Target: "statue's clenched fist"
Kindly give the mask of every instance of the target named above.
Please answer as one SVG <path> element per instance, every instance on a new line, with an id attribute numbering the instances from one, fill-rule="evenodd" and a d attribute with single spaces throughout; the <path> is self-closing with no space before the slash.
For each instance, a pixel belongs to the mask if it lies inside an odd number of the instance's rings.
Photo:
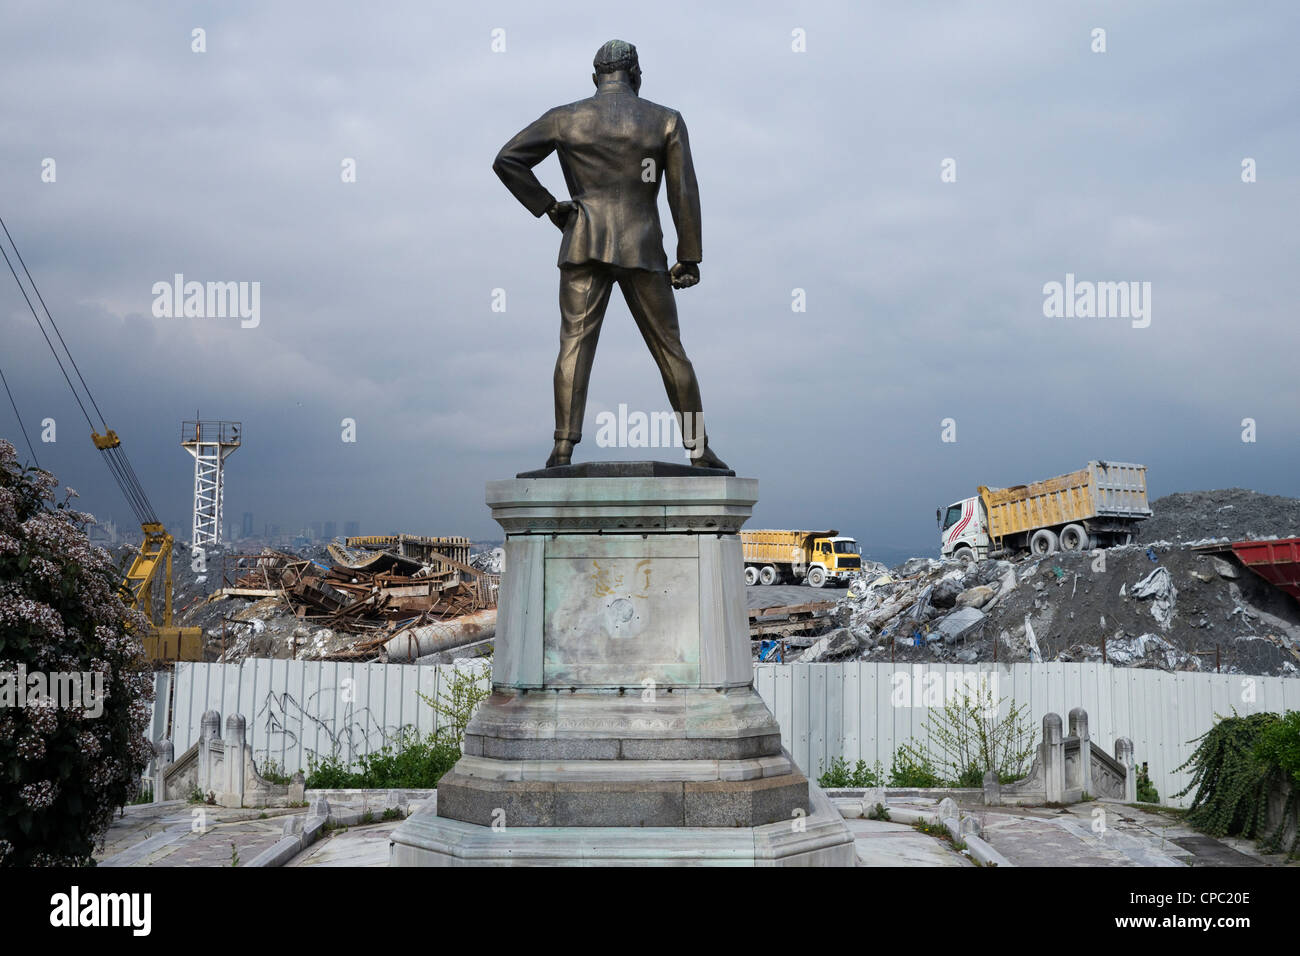
<path id="1" fill-rule="evenodd" d="M 684 289 L 696 285 L 700 280 L 698 264 L 693 262 L 682 262 L 678 261 L 671 269 L 669 274 L 673 289 Z"/>
<path id="2" fill-rule="evenodd" d="M 577 210 L 576 204 L 571 201 L 557 201 L 547 210 L 547 214 L 556 227 L 563 231 L 566 227 L 570 218 Z"/>

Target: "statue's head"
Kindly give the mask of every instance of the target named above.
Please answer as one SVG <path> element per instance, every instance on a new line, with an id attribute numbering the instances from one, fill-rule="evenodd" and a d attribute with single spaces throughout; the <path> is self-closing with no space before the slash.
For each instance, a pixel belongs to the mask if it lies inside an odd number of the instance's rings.
<path id="1" fill-rule="evenodd" d="M 634 91 L 639 91 L 641 83 L 641 72 L 635 45 L 616 39 L 605 42 L 597 52 L 593 61 L 594 72 L 592 76 L 593 83 L 599 86 L 601 76 L 623 73 Z"/>

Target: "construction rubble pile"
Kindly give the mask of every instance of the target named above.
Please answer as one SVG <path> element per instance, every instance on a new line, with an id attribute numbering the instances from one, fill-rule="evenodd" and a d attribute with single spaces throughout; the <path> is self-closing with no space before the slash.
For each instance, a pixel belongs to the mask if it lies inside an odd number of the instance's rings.
<path id="1" fill-rule="evenodd" d="M 1170 494 L 1152 502 L 1153 515 L 1139 526 L 1139 541 L 1146 543 L 1168 542 L 1185 544 L 1214 539 L 1240 540 L 1300 535 L 1300 499 L 1263 494 L 1239 488 L 1209 491 L 1195 491 Z"/>
<path id="2" fill-rule="evenodd" d="M 1130 545 L 1096 552 L 1072 552 L 1004 560 L 987 559 L 965 567 L 957 561 L 915 557 L 892 569 L 868 562 L 826 618 L 828 631 L 787 641 L 783 660 L 811 662 L 854 660 L 949 663 L 1067 661 L 1098 662 L 1166 670 L 1293 676 L 1300 672 L 1300 604 L 1233 559 L 1204 551 L 1204 543 L 1225 520 L 1214 495 L 1242 496 L 1235 490 L 1175 496 L 1193 500 L 1210 527 L 1198 526 L 1193 508 L 1169 508 L 1171 516 L 1158 531 L 1176 530 L 1181 541 Z M 1246 511 L 1252 501 L 1229 501 L 1229 511 Z M 1232 527 L 1234 537 L 1257 537 L 1238 523 Z M 1268 537 L 1296 533 L 1293 525 L 1283 525 Z M 1157 516 L 1162 515 L 1163 498 L 1152 505 Z"/>
<path id="3" fill-rule="evenodd" d="M 503 547 L 496 547 L 491 549 L 471 555 L 469 562 L 472 566 L 482 571 L 501 576 L 505 568 L 505 551 Z"/>
<path id="4" fill-rule="evenodd" d="M 1156 500 L 1135 544 L 1098 551 L 985 559 L 972 563 L 914 557 L 892 568 L 866 560 L 846 591 L 820 590 L 812 602 L 749 609 L 755 656 L 764 661 L 1006 662 L 1076 661 L 1168 670 L 1264 675 L 1300 675 L 1300 603 L 1209 542 L 1300 536 L 1300 500 L 1230 489 L 1176 494 Z M 468 539 L 395 536 L 346 539 L 299 555 L 268 551 L 254 555 L 212 552 L 205 570 L 176 561 L 177 623 L 205 630 L 205 660 L 237 661 L 252 657 L 431 663 L 491 653 L 504 551 L 498 547 L 471 554 Z"/>
<path id="5" fill-rule="evenodd" d="M 205 660 L 236 661 L 251 657 L 368 661 L 389 661 L 389 647 L 400 648 L 392 659 L 407 660 L 477 644 L 487 651 L 494 633 L 499 576 L 471 565 L 467 539 L 396 536 L 331 542 L 323 559 L 287 554 L 267 549 L 256 555 L 224 554 L 219 572 L 222 585 L 204 601 L 183 609 L 182 622 L 205 628 Z"/>

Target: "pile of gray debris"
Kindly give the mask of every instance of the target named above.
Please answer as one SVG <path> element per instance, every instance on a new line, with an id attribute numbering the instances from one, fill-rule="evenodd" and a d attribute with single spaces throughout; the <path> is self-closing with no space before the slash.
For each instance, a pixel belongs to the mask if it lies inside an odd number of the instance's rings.
<path id="1" fill-rule="evenodd" d="M 1292 676 L 1300 673 L 1300 604 L 1235 562 L 1179 544 L 1130 545 L 1093 553 L 1063 553 L 1012 560 L 984 560 L 966 567 L 953 560 L 914 558 L 890 570 L 874 564 L 855 578 L 830 617 L 835 629 L 816 637 L 804 651 L 787 655 L 786 661 L 819 662 L 846 660 L 971 663 L 980 662 L 1092 661 L 1169 670 Z"/>

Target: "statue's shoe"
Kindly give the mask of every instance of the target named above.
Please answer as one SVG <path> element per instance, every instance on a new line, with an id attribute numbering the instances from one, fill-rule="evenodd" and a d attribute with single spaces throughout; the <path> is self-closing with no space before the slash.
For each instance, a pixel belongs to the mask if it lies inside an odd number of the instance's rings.
<path id="1" fill-rule="evenodd" d="M 698 467 L 711 468 L 725 470 L 730 470 L 728 465 L 719 458 L 706 444 L 700 455 L 692 459 L 693 466 Z"/>
<path id="2" fill-rule="evenodd" d="M 557 440 L 555 444 L 552 452 L 546 463 L 546 468 L 569 465 L 571 462 L 571 456 L 573 447 L 573 443 L 565 440 Z"/>

